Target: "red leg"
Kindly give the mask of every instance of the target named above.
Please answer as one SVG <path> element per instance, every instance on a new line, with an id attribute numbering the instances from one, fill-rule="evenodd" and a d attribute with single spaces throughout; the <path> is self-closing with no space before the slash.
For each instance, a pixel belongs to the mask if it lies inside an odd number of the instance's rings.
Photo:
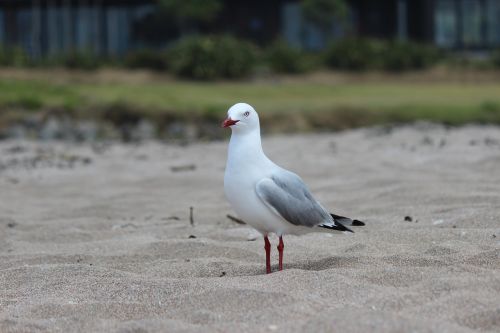
<path id="1" fill-rule="evenodd" d="M 271 246 L 270 242 L 267 236 L 268 235 L 264 236 L 265 246 L 264 246 L 266 253 L 266 272 L 267 274 L 271 273 L 271 264 L 270 260 Z"/>
<path id="2" fill-rule="evenodd" d="M 279 269 L 280 271 L 283 270 L 283 255 L 284 245 L 283 240 L 281 235 L 279 238 L 279 245 L 277 247 L 279 254 Z"/>

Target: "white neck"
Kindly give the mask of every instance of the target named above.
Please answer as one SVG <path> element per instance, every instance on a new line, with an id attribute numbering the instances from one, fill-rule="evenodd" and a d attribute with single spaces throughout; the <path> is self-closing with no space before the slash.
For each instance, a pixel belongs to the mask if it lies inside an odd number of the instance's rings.
<path id="1" fill-rule="evenodd" d="M 229 142 L 227 168 L 243 163 L 248 166 L 253 165 L 257 166 L 269 161 L 263 151 L 261 143 L 260 129 L 259 128 L 246 132 L 239 132 L 233 131 Z"/>

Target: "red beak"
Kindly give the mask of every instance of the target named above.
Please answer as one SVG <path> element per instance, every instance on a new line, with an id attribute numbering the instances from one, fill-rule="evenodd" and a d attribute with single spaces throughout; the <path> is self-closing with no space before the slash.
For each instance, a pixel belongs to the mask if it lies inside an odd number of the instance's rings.
<path id="1" fill-rule="evenodd" d="M 226 119 L 225 119 L 221 125 L 221 127 L 226 128 L 231 126 L 237 123 L 238 122 L 240 121 L 238 120 L 234 120 L 229 117 Z"/>

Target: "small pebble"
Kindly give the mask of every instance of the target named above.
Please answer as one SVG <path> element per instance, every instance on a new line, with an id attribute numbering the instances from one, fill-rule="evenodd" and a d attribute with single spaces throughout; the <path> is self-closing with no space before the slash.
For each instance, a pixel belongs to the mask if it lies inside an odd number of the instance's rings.
<path id="1" fill-rule="evenodd" d="M 411 216 L 405 216 L 404 219 L 404 221 L 412 222 L 412 220 L 413 220 Z"/>
<path id="2" fill-rule="evenodd" d="M 192 171 L 196 169 L 196 165 L 192 164 L 188 164 L 190 165 L 174 166 L 173 166 L 170 168 L 172 172 L 179 172 L 188 171 Z"/>
<path id="3" fill-rule="evenodd" d="M 19 182 L 19 180 L 15 178 L 8 178 L 7 181 L 12 184 L 18 184 Z"/>
<path id="4" fill-rule="evenodd" d="M 192 239 L 198 238 L 194 235 L 188 235 L 190 236 L 187 238 Z"/>
<path id="5" fill-rule="evenodd" d="M 361 221 L 357 220 L 353 220 L 352 225 L 353 226 L 365 226 L 365 223 Z"/>

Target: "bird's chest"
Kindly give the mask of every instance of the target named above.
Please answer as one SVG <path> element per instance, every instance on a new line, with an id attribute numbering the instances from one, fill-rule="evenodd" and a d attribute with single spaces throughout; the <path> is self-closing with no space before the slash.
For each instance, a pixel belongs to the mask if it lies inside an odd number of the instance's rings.
<path id="1" fill-rule="evenodd" d="M 246 201 L 247 202 L 253 199 L 257 199 L 257 195 L 255 189 L 256 184 L 259 178 L 253 174 L 249 174 L 248 170 L 247 172 L 237 170 L 233 170 L 229 168 L 226 171 L 224 179 L 224 188 L 226 196 L 229 202 L 234 206 L 244 206 Z"/>
<path id="2" fill-rule="evenodd" d="M 258 196 L 255 189 L 256 187 L 256 183 L 265 176 L 256 171 L 247 170 L 243 172 L 238 170 L 233 172 L 229 168 L 226 172 L 224 179 L 224 186 L 225 194 L 232 207 L 238 215 L 241 218 L 254 227 L 259 230 L 265 230 L 265 225 L 261 225 L 264 221 L 269 220 L 271 213 Z"/>

